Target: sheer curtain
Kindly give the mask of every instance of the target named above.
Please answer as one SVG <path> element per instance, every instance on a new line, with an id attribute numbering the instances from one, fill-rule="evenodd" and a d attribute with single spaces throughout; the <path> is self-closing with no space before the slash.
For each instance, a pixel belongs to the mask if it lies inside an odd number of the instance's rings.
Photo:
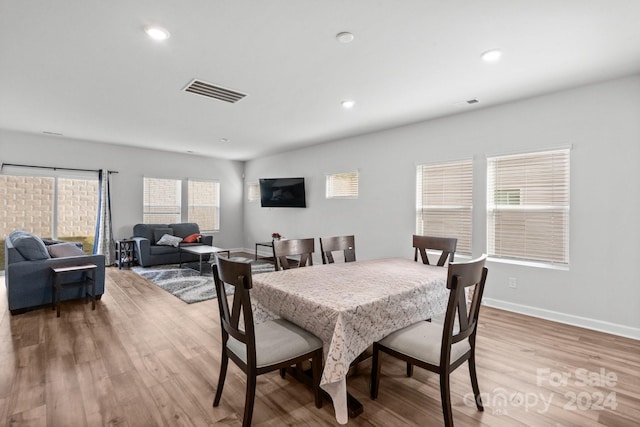
<path id="1" fill-rule="evenodd" d="M 94 247 L 94 253 L 105 255 L 105 265 L 113 265 L 115 261 L 115 247 L 112 229 L 110 190 L 111 174 L 109 171 L 99 170 L 99 196 L 98 219 L 96 226 L 96 231 Z"/>

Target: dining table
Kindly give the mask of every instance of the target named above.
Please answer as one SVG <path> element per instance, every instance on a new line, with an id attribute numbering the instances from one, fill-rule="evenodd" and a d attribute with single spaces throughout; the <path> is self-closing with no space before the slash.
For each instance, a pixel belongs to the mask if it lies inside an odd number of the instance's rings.
<path id="1" fill-rule="evenodd" d="M 254 321 L 258 323 L 275 318 L 283 318 L 313 333 L 323 341 L 324 362 L 320 386 L 332 398 L 337 423 L 347 424 L 349 416 L 347 401 L 347 376 L 351 363 L 376 341 L 399 329 L 445 312 L 449 293 L 446 287 L 447 277 L 447 268 L 428 265 L 401 258 L 386 258 L 353 262 L 316 265 L 254 275 L 251 293 Z"/>

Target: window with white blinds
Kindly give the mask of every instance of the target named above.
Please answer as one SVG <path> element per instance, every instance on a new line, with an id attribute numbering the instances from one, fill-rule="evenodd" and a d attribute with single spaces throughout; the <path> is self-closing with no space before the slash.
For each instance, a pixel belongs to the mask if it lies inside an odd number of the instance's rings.
<path id="1" fill-rule="evenodd" d="M 570 149 L 560 149 L 550 151 L 492 157 L 487 158 L 488 185 L 487 190 L 487 210 L 488 254 L 492 256 L 556 264 L 569 264 L 569 184 Z"/>
<path id="2" fill-rule="evenodd" d="M 416 226 L 416 234 L 440 237 L 454 237 L 458 239 L 456 252 L 470 254 L 471 250 L 472 222 L 472 195 L 473 165 L 471 160 L 465 160 L 444 163 L 417 165 Z"/>
<path id="3" fill-rule="evenodd" d="M 218 181 L 210 181 L 188 180 L 188 222 L 197 223 L 201 231 L 218 231 L 220 222 L 219 219 L 219 199 L 220 201 L 219 193 L 220 185 Z"/>
<path id="4" fill-rule="evenodd" d="M 359 182 L 358 172 L 348 172 L 346 173 L 339 173 L 326 175 L 326 198 L 358 198 L 358 188 Z"/>
<path id="5" fill-rule="evenodd" d="M 255 182 L 253 183 L 249 183 L 247 186 L 247 200 L 250 202 L 255 202 L 260 200 L 260 192 L 259 183 Z"/>
<path id="6" fill-rule="evenodd" d="M 182 184 L 181 180 L 153 178 L 144 177 L 143 212 L 143 223 L 148 224 L 153 224 L 158 223 L 162 224 L 177 223 L 181 221 L 181 188 Z"/>

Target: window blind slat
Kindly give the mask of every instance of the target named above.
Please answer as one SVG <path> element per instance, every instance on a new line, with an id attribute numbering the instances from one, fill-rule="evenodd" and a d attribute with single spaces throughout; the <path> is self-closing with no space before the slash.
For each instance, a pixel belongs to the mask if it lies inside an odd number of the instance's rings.
<path id="1" fill-rule="evenodd" d="M 247 186 L 247 200 L 250 202 L 255 202 L 260 200 L 260 192 L 259 183 L 255 182 L 253 183 L 249 183 Z"/>
<path id="2" fill-rule="evenodd" d="M 487 159 L 488 174 L 487 187 L 488 253 L 493 256 L 563 264 L 568 264 L 569 202 L 569 149 L 563 149 L 537 153 L 492 157 Z"/>
<path id="3" fill-rule="evenodd" d="M 357 198 L 359 190 L 359 181 L 358 172 L 349 172 L 347 173 L 343 173 L 331 174 L 326 176 L 326 198 Z"/>
<path id="4" fill-rule="evenodd" d="M 458 239 L 457 252 L 464 253 L 471 253 L 472 215 L 472 160 L 424 165 L 417 165 L 416 226 L 416 234 L 440 237 L 454 237 Z"/>
<path id="5" fill-rule="evenodd" d="M 208 181 L 188 180 L 188 221 L 193 222 L 198 224 L 201 231 L 215 231 L 219 230 L 219 195 L 220 185 L 218 181 Z"/>
<path id="6" fill-rule="evenodd" d="M 143 223 L 177 223 L 181 221 L 181 180 L 152 178 L 144 177 L 143 204 Z"/>

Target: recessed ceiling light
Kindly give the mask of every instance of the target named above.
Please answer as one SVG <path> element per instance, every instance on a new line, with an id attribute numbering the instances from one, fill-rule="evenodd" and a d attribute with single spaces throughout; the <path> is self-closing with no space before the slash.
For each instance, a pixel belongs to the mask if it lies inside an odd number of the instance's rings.
<path id="1" fill-rule="evenodd" d="M 220 142 L 225 143 L 227 143 L 231 141 L 227 138 L 222 138 L 221 137 Z"/>
<path id="2" fill-rule="evenodd" d="M 355 103 L 355 101 L 351 100 L 343 100 L 341 103 L 342 107 L 346 109 L 350 109 L 354 107 Z"/>
<path id="3" fill-rule="evenodd" d="M 341 43 L 345 43 L 344 44 L 352 42 L 354 38 L 353 34 L 349 32 L 341 32 L 336 35 L 336 39 Z"/>
<path id="4" fill-rule="evenodd" d="M 492 49 L 482 53 L 481 57 L 483 61 L 488 62 L 495 62 L 499 61 L 502 55 L 502 51 L 499 49 Z"/>
<path id="5" fill-rule="evenodd" d="M 158 41 L 162 41 L 167 39 L 170 37 L 170 33 L 165 29 L 161 27 L 155 26 L 147 26 L 144 30 L 147 35 L 151 38 Z"/>

